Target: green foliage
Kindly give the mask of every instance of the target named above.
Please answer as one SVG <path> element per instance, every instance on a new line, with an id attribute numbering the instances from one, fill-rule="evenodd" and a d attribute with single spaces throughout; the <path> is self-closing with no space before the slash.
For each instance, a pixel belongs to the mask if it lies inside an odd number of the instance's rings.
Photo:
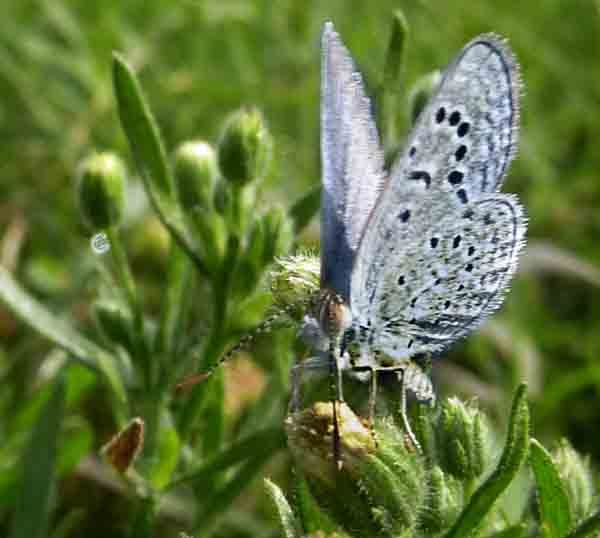
<path id="1" fill-rule="evenodd" d="M 472 401 L 466 405 L 454 399 L 443 402 L 441 414 L 427 412 L 422 419 L 431 430 L 444 432 L 436 436 L 431 458 L 415 450 L 404 433 L 388 417 L 376 423 L 374 431 L 369 431 L 344 403 L 338 415 L 340 434 L 342 468 L 338 470 L 334 463 L 332 445 L 332 406 L 328 403 L 318 403 L 289 417 L 286 423 L 289 446 L 310 487 L 310 493 L 322 510 L 329 514 L 339 529 L 351 536 L 459 537 L 476 536 L 538 536 L 566 536 L 570 531 L 585 532 L 597 528 L 591 506 L 582 517 L 587 520 L 574 531 L 566 490 L 577 487 L 583 476 L 560 477 L 550 455 L 533 439 L 530 460 L 537 481 L 534 486 L 526 486 L 528 495 L 534 495 L 539 505 L 539 512 L 523 497 L 516 517 L 511 521 L 505 508 L 516 501 L 508 492 L 515 483 L 529 452 L 529 414 L 525 386 L 521 385 L 516 391 L 509 420 L 506 442 L 497 465 L 489 457 L 477 458 L 476 469 L 472 467 L 473 458 L 465 458 L 471 465 L 447 465 L 457 459 L 456 438 L 460 439 L 461 446 L 474 448 L 491 442 L 495 434 L 476 425 L 488 420 Z M 287 536 L 302 536 L 295 528 L 299 520 L 306 533 L 321 516 L 316 510 L 308 513 L 299 506 L 291 507 L 278 489 L 271 491 L 281 526 Z M 588 470 L 585 477 L 590 481 L 591 475 Z M 422 444 L 427 441 L 420 435 Z M 270 490 L 276 487 L 269 483 Z"/>
<path id="2" fill-rule="evenodd" d="M 196 536 L 391 536 L 594 536 L 600 530 L 593 465 L 600 453 L 589 428 L 600 418 L 598 354 L 598 220 L 594 217 L 600 191 L 593 179 L 600 165 L 595 142 L 599 137 L 596 10 L 590 3 L 504 6 L 495 2 L 407 3 L 377 3 L 221 2 L 176 2 L 90 3 L 7 0 L 0 23 L 0 129 L 3 141 L 0 284 L 0 369 L 0 535 L 17 536 L 173 536 L 184 529 Z M 306 353 L 287 330 L 264 336 L 264 328 L 280 329 L 299 322 L 319 282 L 319 258 L 312 252 L 318 229 L 311 224 L 320 207 L 318 134 L 318 30 L 331 17 L 358 59 L 372 94 L 388 163 L 402 147 L 407 128 L 421 110 L 446 62 L 473 34 L 493 30 L 508 37 L 521 62 L 525 84 L 521 154 L 511 172 L 529 213 L 532 242 L 504 314 L 432 368 L 441 394 L 460 394 L 470 399 L 443 398 L 436 413 L 418 406 L 412 423 L 425 453 L 417 455 L 390 417 L 398 393 L 380 398 L 374 438 L 348 408 L 344 466 L 340 474 L 331 466 L 330 404 L 287 418 L 288 443 L 297 462 L 289 484 L 283 425 L 291 360 Z M 97 458 L 101 446 L 137 415 L 145 421 L 145 447 L 122 475 Z M 522 378 L 529 383 L 535 432 L 541 440 L 570 434 L 550 453 L 534 440 L 529 449 L 530 476 L 522 471 L 528 443 L 529 418 L 523 388 L 517 394 L 509 420 L 504 405 Z M 240 337 L 254 352 L 198 384 L 188 383 L 188 375 L 208 372 Z M 77 209 L 96 231 L 104 230 L 108 252 L 95 255 Z M 365 402 L 365 388 L 354 382 L 346 391 L 356 412 Z M 310 441 L 290 428 L 301 419 L 320 426 Z M 323 383 L 305 383 L 309 398 L 324 392 Z M 509 434 L 502 451 L 498 423 L 508 423 Z M 273 476 L 265 493 L 256 477 Z M 544 26 L 552 40 L 530 31 Z M 261 337 L 248 337 L 260 325 Z"/>
<path id="3" fill-rule="evenodd" d="M 54 486 L 54 479 L 57 454 L 58 435 L 62 418 L 65 396 L 65 384 L 63 379 L 59 378 L 53 388 L 48 401 L 35 425 L 27 447 L 25 451 L 21 467 L 23 475 L 16 503 L 11 538 L 41 538 L 45 535 L 49 519 L 51 491 Z"/>

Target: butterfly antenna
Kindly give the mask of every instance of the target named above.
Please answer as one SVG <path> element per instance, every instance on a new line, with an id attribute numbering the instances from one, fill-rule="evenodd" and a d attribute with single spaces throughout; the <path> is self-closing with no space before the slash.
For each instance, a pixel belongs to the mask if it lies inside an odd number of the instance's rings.
<path id="1" fill-rule="evenodd" d="M 209 378 L 225 363 L 238 353 L 249 348 L 257 336 L 271 332 L 275 324 L 280 321 L 285 313 L 284 311 L 276 311 L 269 315 L 255 328 L 250 332 L 242 336 L 238 342 L 231 347 L 221 356 L 217 362 L 204 372 L 193 374 L 185 378 L 176 385 L 176 392 L 185 391 Z"/>

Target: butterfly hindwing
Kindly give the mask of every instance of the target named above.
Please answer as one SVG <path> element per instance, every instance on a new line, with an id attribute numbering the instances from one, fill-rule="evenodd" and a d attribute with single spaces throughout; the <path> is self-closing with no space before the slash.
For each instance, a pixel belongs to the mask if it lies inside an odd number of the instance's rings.
<path id="1" fill-rule="evenodd" d="M 515 150 L 518 131 L 519 76 L 516 61 L 503 41 L 492 35 L 482 35 L 468 44 L 446 71 L 437 90 L 417 121 L 364 230 L 351 279 L 351 308 L 357 324 L 365 326 L 372 346 L 399 358 L 422 352 L 440 351 L 473 329 L 500 304 L 516 263 L 526 229 L 525 216 L 515 196 L 497 194 Z"/>
<path id="2" fill-rule="evenodd" d="M 321 230 L 321 285 L 332 289 L 347 299 L 349 295 L 350 278 L 353 262 L 362 232 L 379 195 L 384 180 L 383 165 L 383 156 L 375 123 L 373 119 L 370 102 L 365 93 L 362 78 L 348 52 L 330 23 L 326 23 L 322 36 L 321 137 L 323 180 Z"/>
<path id="3" fill-rule="evenodd" d="M 369 328 L 373 345 L 393 357 L 402 358 L 418 353 L 440 351 L 475 328 L 500 305 L 516 267 L 518 254 L 523 244 L 526 225 L 523 211 L 515 196 L 495 193 L 477 201 L 460 211 L 451 211 L 444 202 L 427 196 L 409 210 L 400 205 L 395 212 L 377 214 L 365 237 L 375 248 L 363 251 L 370 256 L 368 263 L 359 263 L 353 277 L 353 289 L 361 288 L 360 303 L 352 305 L 360 325 Z M 406 219 L 406 210 L 411 215 Z"/>

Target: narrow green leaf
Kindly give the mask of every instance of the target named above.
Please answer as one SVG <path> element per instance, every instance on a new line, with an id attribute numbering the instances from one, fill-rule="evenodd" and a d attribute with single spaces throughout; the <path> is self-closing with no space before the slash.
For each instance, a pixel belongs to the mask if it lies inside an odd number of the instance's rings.
<path id="1" fill-rule="evenodd" d="M 144 96 L 136 76 L 131 68 L 117 53 L 113 56 L 113 79 L 115 94 L 118 104 L 118 113 L 146 191 L 151 202 L 160 219 L 180 246 L 194 261 L 199 271 L 205 275 L 209 274 L 184 226 L 184 217 L 177 199 L 173 175 L 167 161 L 165 148 L 157 125 Z"/>
<path id="2" fill-rule="evenodd" d="M 268 479 L 264 479 L 264 485 L 274 511 L 278 517 L 278 522 L 282 531 L 284 538 L 302 538 L 302 531 L 285 496 L 279 487 Z"/>
<path id="3" fill-rule="evenodd" d="M 392 29 L 385 60 L 383 79 L 383 84 L 386 90 L 394 92 L 400 90 L 402 67 L 403 69 L 403 59 L 406 40 L 408 33 L 408 24 L 404 15 L 401 10 L 397 9 L 393 13 Z"/>
<path id="4" fill-rule="evenodd" d="M 83 418 L 74 416 L 68 418 L 65 422 L 60 440 L 60 448 L 56 463 L 57 473 L 62 476 L 70 472 L 86 455 L 90 454 L 93 447 L 93 443 L 94 435 L 91 427 Z"/>
<path id="5" fill-rule="evenodd" d="M 102 372 L 109 386 L 116 396 L 118 403 L 122 405 L 126 400 L 126 394 L 116 362 L 110 354 L 80 334 L 68 321 L 59 318 L 44 307 L 31 296 L 16 282 L 5 268 L 0 267 L 0 298 L 15 315 L 32 328 L 51 341 L 71 353 L 81 362 Z"/>
<path id="6" fill-rule="evenodd" d="M 219 452 L 222 447 L 225 429 L 225 409 L 224 405 L 225 395 L 225 387 L 224 372 L 222 368 L 212 375 L 207 387 L 210 393 L 203 409 L 203 418 L 202 422 L 205 428 L 205 432 L 202 439 L 202 444 L 205 454 L 210 457 Z"/>
<path id="7" fill-rule="evenodd" d="M 190 262 L 177 245 L 172 244 L 168 262 L 167 287 L 164 294 L 158 339 L 159 343 L 158 348 L 166 354 L 175 352 L 181 331 L 185 324 L 182 320 L 186 305 L 185 297 L 189 292 L 191 274 L 190 269 Z"/>
<path id="8" fill-rule="evenodd" d="M 492 534 L 487 538 L 525 538 L 528 536 L 527 529 L 526 525 L 522 524 L 518 524 Z"/>
<path id="9" fill-rule="evenodd" d="M 328 535 L 333 534 L 337 527 L 331 520 L 331 518 L 321 509 L 312 495 L 308 484 L 301 470 L 295 465 L 292 470 L 293 500 L 294 510 L 305 534 L 312 534 L 320 531 L 324 532 Z"/>
<path id="10" fill-rule="evenodd" d="M 70 511 L 63 517 L 55 528 L 49 538 L 71 538 L 76 536 L 76 530 L 81 524 L 85 518 L 86 514 L 86 510 L 81 508 L 75 508 Z"/>
<path id="11" fill-rule="evenodd" d="M 16 503 L 11 535 L 12 538 L 41 538 L 46 535 L 50 506 L 50 499 L 54 482 L 55 466 L 57 451 L 57 444 L 63 413 L 65 394 L 65 381 L 61 375 L 55 383 L 51 396 L 34 428 L 22 460 L 23 473 L 18 497 Z"/>
<path id="12" fill-rule="evenodd" d="M 526 385 L 522 384 L 518 387 L 513 401 L 507 439 L 503 453 L 496 469 L 481 486 L 477 489 L 451 529 L 447 534 L 445 538 L 466 538 L 474 535 L 492 508 L 495 502 L 513 480 L 527 456 L 529 445 L 529 411 L 526 396 Z"/>
<path id="13" fill-rule="evenodd" d="M 270 454 L 279 449 L 285 447 L 285 438 L 281 428 L 269 428 L 256 433 L 236 442 L 204 463 L 197 469 L 181 476 L 166 488 L 171 489 L 181 485 L 204 484 L 211 482 L 215 474 L 230 468 L 242 462 L 252 455 L 263 452 Z"/>
<path id="14" fill-rule="evenodd" d="M 164 410 L 161 417 L 159 429 L 157 433 L 157 440 L 156 457 L 149 473 L 148 480 L 156 490 L 160 490 L 166 486 L 171 480 L 178 463 L 181 446 L 180 439 L 172 419 L 172 417 L 168 410 Z"/>
<path id="15" fill-rule="evenodd" d="M 233 502 L 240 494 L 252 482 L 268 459 L 272 457 L 272 451 L 264 451 L 252 455 L 252 457 L 243 463 L 235 474 L 223 483 L 221 487 L 211 495 L 207 503 L 197 518 L 196 528 L 194 530 L 195 534 L 201 536 L 208 536 L 217 525 L 219 517 L 229 510 Z"/>
<path id="16" fill-rule="evenodd" d="M 298 200 L 294 203 L 289 212 L 294 224 L 294 231 L 299 234 L 309 223 L 312 218 L 316 215 L 319 210 L 321 201 L 321 185 L 317 184 Z"/>
<path id="17" fill-rule="evenodd" d="M 117 98 L 121 122 L 130 144 L 135 159 L 147 188 L 152 197 L 159 197 L 161 202 L 172 203 L 175 199 L 175 186 L 173 177 L 167 162 L 165 150 L 158 127 L 143 94 L 137 78 L 130 67 L 120 55 L 115 54 L 113 64 L 113 76 L 115 93 Z"/>
<path id="18" fill-rule="evenodd" d="M 154 521 L 156 514 L 156 501 L 151 497 L 146 498 L 142 498 L 138 501 L 138 505 L 130 529 L 129 538 L 152 538 L 154 535 Z"/>
<path id="19" fill-rule="evenodd" d="M 530 449 L 529 460 L 532 467 L 537 485 L 538 500 L 541 518 L 541 528 L 542 536 L 549 538 L 559 538 L 564 536 L 571 530 L 572 524 L 568 497 L 565 491 L 557 469 L 552 460 L 551 456 L 537 440 L 532 439 Z"/>
<path id="20" fill-rule="evenodd" d="M 580 538 L 595 537 L 600 530 L 600 511 L 598 511 L 580 524 L 570 533 L 565 538 Z"/>

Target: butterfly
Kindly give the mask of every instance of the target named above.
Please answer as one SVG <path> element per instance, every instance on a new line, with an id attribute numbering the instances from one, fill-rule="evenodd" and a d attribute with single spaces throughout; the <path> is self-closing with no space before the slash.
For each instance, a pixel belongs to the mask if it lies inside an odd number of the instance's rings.
<path id="1" fill-rule="evenodd" d="M 382 146 L 362 77 L 331 22 L 325 24 L 322 32 L 321 81 L 321 150 L 322 170 L 320 289 L 305 317 L 301 334 L 318 355 L 300 364 L 300 368 L 329 368 L 335 381 L 335 401 L 343 402 L 342 371 L 370 371 L 374 394 L 377 371 L 393 370 L 422 400 L 434 396 L 426 375 L 413 367 L 415 357 L 438 355 L 472 332 L 501 305 L 517 266 L 518 256 L 524 244 L 527 224 L 525 213 L 516 196 L 498 192 L 516 151 L 518 136 L 520 79 L 517 61 L 505 41 L 493 34 L 482 34 L 468 43 L 445 71 L 434 94 L 420 114 L 396 162 L 386 171 Z"/>

